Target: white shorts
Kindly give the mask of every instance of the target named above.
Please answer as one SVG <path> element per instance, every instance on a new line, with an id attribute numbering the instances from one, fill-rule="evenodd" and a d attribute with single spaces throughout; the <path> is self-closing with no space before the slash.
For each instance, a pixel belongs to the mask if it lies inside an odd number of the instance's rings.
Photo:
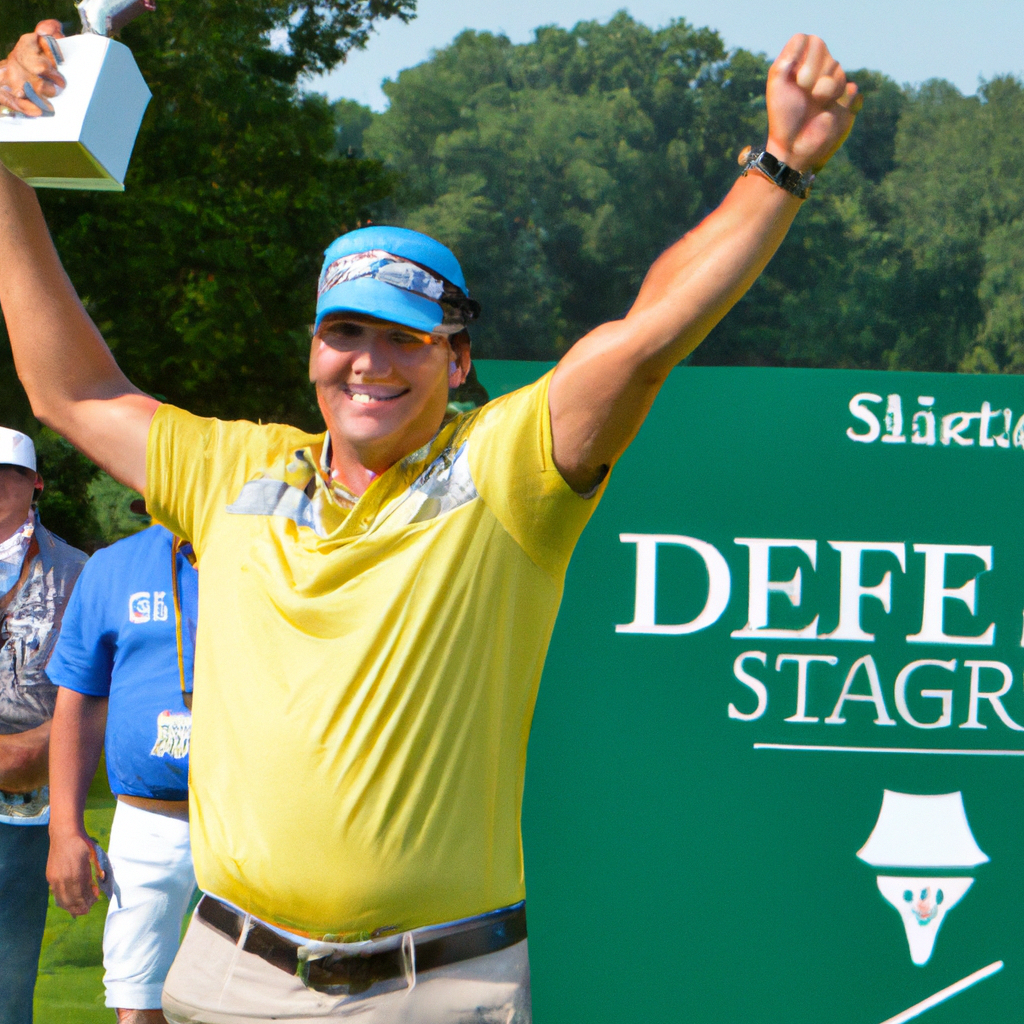
<path id="1" fill-rule="evenodd" d="M 118 800 L 112 827 L 108 852 L 112 868 L 114 891 L 107 914 L 103 940 L 104 981 L 107 1007 L 127 1009 L 160 1009 L 163 983 L 179 946 L 183 918 L 195 889 L 187 820 L 141 809 Z"/>

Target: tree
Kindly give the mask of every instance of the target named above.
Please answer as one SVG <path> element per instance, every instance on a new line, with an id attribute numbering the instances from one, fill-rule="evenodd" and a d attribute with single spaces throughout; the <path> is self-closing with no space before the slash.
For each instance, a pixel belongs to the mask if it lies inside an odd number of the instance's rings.
<path id="1" fill-rule="evenodd" d="M 393 177 L 373 161 L 337 156 L 331 109 L 324 98 L 299 92 L 298 78 L 331 67 L 352 47 L 363 45 L 374 22 L 386 17 L 410 18 L 416 0 L 334 0 L 318 3 L 293 0 L 196 0 L 163 4 L 127 27 L 123 34 L 153 92 L 122 194 L 40 192 L 59 253 L 87 306 L 129 377 L 141 388 L 201 413 L 315 423 L 315 409 L 306 375 L 309 335 L 322 250 L 337 234 L 359 222 L 393 188 Z M 6 0 L 3 32 L 13 38 L 45 15 L 77 20 L 71 0 Z M 11 378 L 8 347 L 3 345 L 0 392 L 5 419 L 26 421 Z M 283 48 L 270 43 L 275 30 L 288 40 Z"/>
<path id="2" fill-rule="evenodd" d="M 765 61 L 741 52 L 728 61 L 718 34 L 680 21 L 654 32 L 620 12 L 605 25 L 586 21 L 571 29 L 539 28 L 532 43 L 516 46 L 503 36 L 466 31 L 427 62 L 405 72 L 385 87 L 391 105 L 363 134 L 364 151 L 383 160 L 401 176 L 390 218 L 443 239 L 459 254 L 485 315 L 473 333 L 478 355 L 526 358 L 557 356 L 596 322 L 624 314 L 652 258 L 675 239 L 723 192 L 723 178 L 740 140 L 756 140 L 765 130 L 762 93 Z"/>
<path id="3" fill-rule="evenodd" d="M 891 198 L 901 204 L 899 230 L 921 278 L 929 283 L 928 303 L 934 315 L 932 338 L 944 338 L 951 362 L 965 370 L 1021 372 L 1024 368 L 1024 325 L 1020 311 L 1024 286 L 1024 268 L 1019 250 L 1024 214 L 1024 169 L 1019 164 L 1019 128 L 1024 110 L 1024 82 L 1006 75 L 984 84 L 976 96 L 964 97 L 946 82 L 930 82 L 915 92 L 901 120 L 896 149 L 897 167 L 884 183 Z"/>
<path id="4" fill-rule="evenodd" d="M 531 42 L 516 46 L 503 37 L 469 31 L 386 87 L 391 107 L 380 116 L 351 104 L 336 108 L 339 138 L 384 161 L 401 179 L 384 217 L 434 234 L 454 247 L 485 313 L 473 339 L 479 355 L 554 359 L 590 327 L 626 311 L 652 259 L 718 203 L 737 175 L 736 153 L 766 136 L 763 94 L 768 59 L 739 50 L 727 53 L 717 33 L 679 21 L 655 32 L 620 12 L 605 25 L 583 21 L 571 30 L 539 28 Z M 851 72 L 867 100 L 848 144 L 818 178 L 809 203 L 765 273 L 691 358 L 692 363 L 815 366 L 935 370 L 1024 370 L 1024 256 L 1024 172 L 1017 157 L 1017 134 L 1024 108 L 1024 86 L 1014 78 L 996 79 L 968 98 L 943 81 L 908 90 L 875 71 Z"/>
<path id="5" fill-rule="evenodd" d="M 89 487 L 99 474 L 99 469 L 54 432 L 44 428 L 36 439 L 38 469 L 46 484 L 38 503 L 40 517 L 45 526 L 74 546 L 92 552 L 102 540 L 102 532 L 89 499 Z"/>
<path id="6" fill-rule="evenodd" d="M 718 203 L 737 176 L 736 155 L 745 144 L 763 141 L 767 127 L 763 98 L 768 60 L 741 50 L 727 53 L 718 33 L 679 21 L 653 31 L 621 12 L 605 24 L 582 22 L 572 29 L 542 28 L 528 44 L 516 46 L 503 37 L 469 31 L 386 87 L 391 107 L 365 127 L 350 104 L 336 110 L 340 133 L 351 136 L 401 176 L 388 217 L 439 236 L 458 252 L 485 313 L 473 337 L 479 355 L 555 358 L 592 326 L 626 312 L 652 260 Z M 879 195 L 879 183 L 893 167 L 897 126 L 906 98 L 896 85 L 875 72 L 860 75 L 874 103 L 862 119 L 863 141 L 834 162 L 819 184 L 813 202 L 767 272 L 693 358 L 696 362 L 798 365 L 881 365 L 900 335 L 887 298 L 904 270 L 904 257 L 887 226 L 888 208 Z"/>

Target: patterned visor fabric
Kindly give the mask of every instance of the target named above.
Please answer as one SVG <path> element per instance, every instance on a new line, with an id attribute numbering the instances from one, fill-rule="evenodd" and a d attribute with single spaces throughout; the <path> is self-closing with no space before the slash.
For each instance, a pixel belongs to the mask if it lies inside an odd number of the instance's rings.
<path id="1" fill-rule="evenodd" d="M 380 249 L 344 256 L 330 263 L 322 273 L 318 289 L 318 299 L 331 289 L 345 282 L 363 278 L 372 278 L 440 304 L 443 316 L 442 323 L 436 327 L 442 333 L 455 333 L 465 329 L 467 323 L 478 318 L 480 314 L 480 304 L 466 295 L 462 289 L 420 265 Z"/>
<path id="2" fill-rule="evenodd" d="M 341 257 L 326 267 L 321 277 L 318 292 L 318 298 L 327 291 L 345 282 L 365 277 L 372 278 L 440 303 L 445 291 L 445 281 L 418 265 L 381 250 L 371 250 L 366 252 Z"/>

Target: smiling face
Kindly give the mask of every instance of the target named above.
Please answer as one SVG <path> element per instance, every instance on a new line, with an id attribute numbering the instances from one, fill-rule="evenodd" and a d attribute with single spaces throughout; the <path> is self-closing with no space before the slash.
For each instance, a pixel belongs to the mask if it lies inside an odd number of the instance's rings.
<path id="1" fill-rule="evenodd" d="M 311 343 L 310 378 L 316 385 L 319 404 L 332 439 L 332 466 L 346 485 L 361 494 L 370 479 L 429 441 L 439 429 L 447 406 L 449 388 L 460 385 L 470 370 L 469 344 L 365 316 L 346 313 L 326 316 Z"/>

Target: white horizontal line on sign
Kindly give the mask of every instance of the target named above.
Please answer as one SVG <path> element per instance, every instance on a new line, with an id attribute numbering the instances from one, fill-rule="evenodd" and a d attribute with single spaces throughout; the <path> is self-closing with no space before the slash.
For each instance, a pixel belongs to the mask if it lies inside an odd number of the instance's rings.
<path id="1" fill-rule="evenodd" d="M 882 1024 L 903 1024 L 929 1009 L 1002 969 L 1004 965 L 1003 961 L 996 961 L 953 984 L 918 1003 L 899 1014 L 886 1020 Z"/>
<path id="2" fill-rule="evenodd" d="M 1024 757 L 1024 750 L 971 749 L 908 748 L 797 744 L 753 743 L 753 749 L 822 752 L 842 752 L 888 754 L 947 755 L 954 756 L 993 756 Z"/>

